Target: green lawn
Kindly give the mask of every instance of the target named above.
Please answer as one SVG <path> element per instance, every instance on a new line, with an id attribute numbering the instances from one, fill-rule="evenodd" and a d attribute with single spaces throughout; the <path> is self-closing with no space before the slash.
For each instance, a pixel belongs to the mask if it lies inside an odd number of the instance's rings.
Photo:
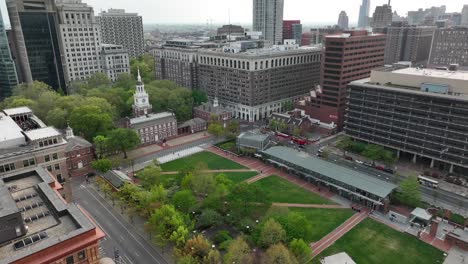
<path id="1" fill-rule="evenodd" d="M 311 233 L 306 235 L 306 242 L 314 242 L 318 241 L 329 233 L 331 232 L 353 215 L 355 213 L 350 209 L 332 209 L 310 208 L 288 208 L 292 212 L 298 212 L 304 215 L 309 221 L 312 225 L 313 229 Z"/>
<path id="2" fill-rule="evenodd" d="M 314 193 L 308 191 L 294 184 L 275 175 L 265 178 L 251 184 L 257 185 L 260 188 L 266 193 L 268 201 L 275 203 L 287 203 L 310 204 L 334 204 L 333 202 Z M 261 200 L 256 202 L 262 202 Z"/>
<path id="3" fill-rule="evenodd" d="M 252 172 L 223 172 L 227 177 L 235 183 L 239 183 L 255 176 L 259 174 L 259 173 L 255 171 L 250 171 Z"/>
<path id="4" fill-rule="evenodd" d="M 419 240 L 415 237 L 411 235 L 399 232 L 385 225 L 371 219 L 366 219 L 342 237 L 331 246 L 314 259 L 312 263 L 319 264 L 320 258 L 345 251 L 356 263 L 377 264 L 391 264 L 395 263 L 406 264 L 422 264 L 443 263 L 443 252 Z"/>
<path id="5" fill-rule="evenodd" d="M 162 171 L 178 171 L 184 168 L 191 166 L 195 166 L 200 163 L 205 163 L 210 170 L 223 170 L 246 169 L 245 167 L 239 164 L 232 161 L 219 156 L 210 152 L 201 152 L 191 156 L 172 161 L 161 165 Z"/>

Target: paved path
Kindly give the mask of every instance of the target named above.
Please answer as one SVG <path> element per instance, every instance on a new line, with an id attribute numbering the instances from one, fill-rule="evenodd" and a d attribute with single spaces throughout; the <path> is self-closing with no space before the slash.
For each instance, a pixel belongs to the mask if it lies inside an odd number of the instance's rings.
<path id="1" fill-rule="evenodd" d="M 261 175 L 257 175 L 246 180 L 245 182 L 249 183 L 250 184 L 260 180 L 268 177 L 272 175 L 263 174 L 259 174 Z"/>
<path id="2" fill-rule="evenodd" d="M 232 172 L 255 172 L 255 170 L 249 169 L 238 169 L 234 170 L 204 170 L 200 172 L 211 173 L 215 173 Z M 166 172 L 161 172 L 162 175 L 172 175 L 180 173 L 177 171 L 164 171 Z"/>
<path id="3" fill-rule="evenodd" d="M 317 242 L 309 245 L 312 249 L 312 256 L 314 257 L 318 255 L 330 246 L 337 240 L 365 219 L 368 215 L 368 211 L 365 210 L 360 213 L 356 213 L 333 231 Z"/>
<path id="4" fill-rule="evenodd" d="M 282 203 L 274 203 L 271 205 L 279 207 L 287 207 L 306 208 L 315 208 L 334 209 L 349 209 L 349 207 L 338 205 L 331 205 L 313 204 L 300 204 Z"/>

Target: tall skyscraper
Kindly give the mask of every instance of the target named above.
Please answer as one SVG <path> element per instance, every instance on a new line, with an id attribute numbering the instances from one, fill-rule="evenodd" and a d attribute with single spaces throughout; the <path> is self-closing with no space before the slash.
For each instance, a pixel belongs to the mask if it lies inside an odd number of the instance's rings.
<path id="1" fill-rule="evenodd" d="M 8 41 L 2 16 L 0 11 L 0 101 L 5 98 L 11 95 L 11 91 L 18 83 L 15 65 L 10 52 Z"/>
<path id="2" fill-rule="evenodd" d="M 385 40 L 385 35 L 368 33 L 365 29 L 356 31 L 348 31 L 338 35 L 329 35 L 325 37 L 325 46 L 324 57 L 322 60 L 320 87 L 316 91 L 312 91 L 310 99 L 304 106 L 299 106 L 299 108 L 303 108 L 310 117 L 325 123 L 335 123 L 340 131 L 343 126 L 346 105 L 347 89 L 348 82 L 369 77 L 372 69 L 383 66 L 384 64 Z"/>
<path id="3" fill-rule="evenodd" d="M 461 17 L 462 15 L 461 20 L 461 25 L 466 26 L 468 26 L 468 5 L 464 5 L 462 10 Z"/>
<path id="4" fill-rule="evenodd" d="M 253 0 L 253 31 L 260 31 L 263 33 L 264 39 L 272 44 L 277 44 L 281 43 L 283 39 L 282 35 L 283 31 L 282 25 L 283 19 L 284 0 Z"/>
<path id="5" fill-rule="evenodd" d="M 102 43 L 121 45 L 128 50 L 129 56 L 132 58 L 136 58 L 144 53 L 144 41 L 142 17 L 135 13 L 127 13 L 122 9 L 110 9 L 107 11 L 101 12 L 97 18 L 101 28 L 102 38 Z"/>
<path id="6" fill-rule="evenodd" d="M 370 0 L 363 0 L 361 5 L 360 8 L 358 24 L 358 28 L 364 28 L 369 26 L 369 22 L 370 6 Z"/>
<path id="7" fill-rule="evenodd" d="M 468 42 L 466 41 L 466 37 L 468 34 L 468 28 L 464 27 L 456 27 L 454 28 L 447 28 L 437 29 L 434 34 L 428 64 L 431 66 L 447 66 L 451 64 L 457 64 L 463 67 L 468 67 Z"/>
<path id="8" fill-rule="evenodd" d="M 57 14 L 55 9 L 53 0 L 31 0 L 27 1 L 17 0 L 6 0 L 12 31 L 17 48 L 17 62 L 19 66 L 20 76 L 22 77 L 21 82 L 29 83 L 35 80 L 41 81 L 51 86 L 53 89 L 65 91 L 65 84 L 59 38 L 57 27 Z"/>
<path id="9" fill-rule="evenodd" d="M 100 55 L 102 39 L 99 25 L 95 18 L 93 8 L 84 3 L 79 0 L 56 0 L 56 6 L 59 18 L 58 28 L 62 35 L 61 40 L 61 44 L 64 50 L 63 55 L 64 60 L 63 62 L 67 83 L 78 80 L 85 80 L 101 70 L 101 59 Z"/>
<path id="10" fill-rule="evenodd" d="M 373 15 L 372 20 L 372 27 L 375 28 L 387 27 L 387 26 L 391 25 L 392 21 L 393 14 L 392 12 L 392 8 L 390 4 L 390 0 L 389 0 L 388 4 L 384 4 L 383 6 L 377 6 Z"/>
<path id="11" fill-rule="evenodd" d="M 283 39 L 293 39 L 293 25 L 297 24 L 301 24 L 301 21 L 299 20 L 283 20 L 283 36 L 282 34 Z"/>
<path id="12" fill-rule="evenodd" d="M 344 30 L 348 29 L 349 25 L 349 20 L 348 16 L 345 11 L 341 11 L 339 15 L 338 24 L 339 28 L 344 29 Z"/>

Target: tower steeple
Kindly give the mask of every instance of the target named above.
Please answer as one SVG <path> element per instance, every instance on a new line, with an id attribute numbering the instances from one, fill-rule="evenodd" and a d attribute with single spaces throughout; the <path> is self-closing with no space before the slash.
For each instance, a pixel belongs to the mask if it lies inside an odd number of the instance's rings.
<path id="1" fill-rule="evenodd" d="M 66 130 L 66 139 L 69 139 L 74 137 L 73 129 L 69 126 L 69 125 L 68 123 Z"/>
<path id="2" fill-rule="evenodd" d="M 134 95 L 134 101 L 133 108 L 135 117 L 137 117 L 145 115 L 150 114 L 152 110 L 152 106 L 149 102 L 149 97 L 146 91 L 145 92 L 144 84 L 142 81 L 139 69 L 138 68 L 138 73 L 135 92 Z"/>

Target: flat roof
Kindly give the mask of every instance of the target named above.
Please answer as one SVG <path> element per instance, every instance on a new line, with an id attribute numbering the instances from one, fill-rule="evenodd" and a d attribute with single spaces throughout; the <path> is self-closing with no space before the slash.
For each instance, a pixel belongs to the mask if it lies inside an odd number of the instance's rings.
<path id="1" fill-rule="evenodd" d="M 449 79 L 464 80 L 468 81 L 468 72 L 466 71 L 450 71 L 433 69 L 423 68 L 402 68 L 404 69 L 400 69 L 392 71 L 394 73 L 405 74 L 415 76 L 425 76 L 432 77 Z"/>
<path id="2" fill-rule="evenodd" d="M 411 213 L 411 215 L 424 220 L 429 221 L 433 216 L 426 211 L 425 209 L 419 208 L 415 208 Z"/>
<path id="3" fill-rule="evenodd" d="M 453 237 L 459 239 L 457 240 L 465 241 L 463 242 L 468 243 L 468 231 L 462 230 L 464 229 L 456 228 L 453 231 L 448 234 L 449 235 Z"/>
<path id="4" fill-rule="evenodd" d="M 32 110 L 28 107 L 17 107 L 19 108 L 15 108 L 7 109 L 3 110 L 3 111 L 5 114 L 10 116 L 13 115 L 27 114 L 30 113 L 32 114 Z"/>
<path id="5" fill-rule="evenodd" d="M 348 254 L 344 252 L 343 252 L 323 258 L 321 261 L 322 264 L 356 264 Z"/>
<path id="6" fill-rule="evenodd" d="M 96 241 L 104 236 L 86 215 L 74 204 L 66 204 L 64 200 L 60 197 L 56 190 L 60 187 L 48 172 L 39 166 L 34 168 L 30 168 L 5 174 L 0 177 L 0 189 L 7 190 L 10 202 L 13 203 L 17 210 L 22 211 L 22 216 L 28 227 L 28 232 L 24 235 L 10 240 L 0 245 L 0 264 L 5 264 L 28 258 L 32 256 L 43 257 L 40 252 L 49 248 L 57 246 L 57 254 L 68 247 L 65 243 L 64 248 L 59 245 L 68 240 L 73 239 L 92 232 Z M 23 241 L 30 241 L 31 237 L 43 232 L 47 234 L 47 237 L 37 242 L 23 244 L 22 247 L 15 247 L 15 243 Z M 87 235 L 82 242 L 76 242 L 73 246 L 85 246 L 81 243 L 89 243 Z M 0 212 L 4 209 L 0 208 Z"/>
<path id="7" fill-rule="evenodd" d="M 250 140 L 258 142 L 262 142 L 268 139 L 269 137 L 269 135 L 267 134 L 263 134 L 248 132 L 242 132 L 238 137 L 238 139 L 241 139 Z"/>
<path id="8" fill-rule="evenodd" d="M 397 186 L 391 183 L 383 181 L 369 175 L 344 167 L 323 160 L 309 155 L 309 154 L 289 148 L 280 146 L 275 146 L 263 151 L 266 154 L 277 158 L 287 162 L 304 168 L 308 170 L 313 171 L 330 178 L 373 194 L 379 197 L 384 198 L 388 196 Z"/>
<path id="9" fill-rule="evenodd" d="M 43 128 L 27 131 L 23 133 L 32 141 L 48 138 L 52 137 L 59 136 L 61 135 L 59 131 L 52 127 L 47 127 Z"/>
<path id="10" fill-rule="evenodd" d="M 146 116 L 142 116 L 140 117 L 130 119 L 130 124 L 133 125 L 153 121 L 170 117 L 174 117 L 175 118 L 174 114 L 169 112 L 162 112 L 160 113 L 154 114 L 150 114 Z"/>
<path id="11" fill-rule="evenodd" d="M 0 143 L 3 141 L 7 141 L 11 140 L 24 138 L 23 134 L 21 132 L 23 131 L 14 120 L 10 117 L 2 113 L 0 113 L 0 126 L 1 130 L 0 139 Z"/>

